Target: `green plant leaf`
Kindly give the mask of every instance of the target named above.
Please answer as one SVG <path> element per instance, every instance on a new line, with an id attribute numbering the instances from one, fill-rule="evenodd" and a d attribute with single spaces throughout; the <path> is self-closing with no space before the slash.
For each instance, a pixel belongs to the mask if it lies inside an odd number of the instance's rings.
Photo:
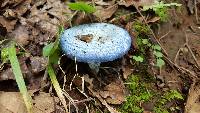
<path id="1" fill-rule="evenodd" d="M 161 47 L 160 46 L 156 44 L 157 45 L 153 45 L 152 48 L 152 49 L 156 50 L 161 51 Z"/>
<path id="2" fill-rule="evenodd" d="M 144 61 L 143 57 L 139 56 L 134 56 L 132 57 L 135 61 L 139 62 L 143 62 Z"/>
<path id="3" fill-rule="evenodd" d="M 9 59 L 11 64 L 12 69 L 15 76 L 16 81 L 19 88 L 20 92 L 21 93 L 24 100 L 24 102 L 27 108 L 28 113 L 32 113 L 33 112 L 32 109 L 32 100 L 29 94 L 28 93 L 23 77 L 20 67 L 16 54 L 15 42 L 14 44 L 14 42 L 10 45 L 11 46 L 7 48 L 8 52 Z"/>
<path id="4" fill-rule="evenodd" d="M 153 54 L 158 58 L 162 58 L 163 56 L 163 54 L 159 51 L 153 51 Z"/>
<path id="5" fill-rule="evenodd" d="M 150 44 L 149 43 L 148 39 L 142 39 L 142 43 L 146 45 L 146 44 Z"/>
<path id="6" fill-rule="evenodd" d="M 54 40 L 56 41 L 47 45 L 43 48 L 43 56 L 45 57 L 49 57 L 49 63 L 58 64 L 58 62 L 60 55 L 59 57 L 60 53 L 60 48 L 59 47 L 60 35 L 64 32 L 64 28 L 61 26 L 59 26 L 59 27 L 56 40 Z"/>
<path id="7" fill-rule="evenodd" d="M 156 59 L 156 66 L 160 67 L 160 68 L 165 65 L 164 59 L 163 61 L 161 58 L 157 58 L 159 59 Z"/>
<path id="8" fill-rule="evenodd" d="M 47 45 L 43 48 L 43 56 L 46 57 L 50 56 L 51 51 L 54 45 L 54 43 L 51 43 Z"/>
<path id="9" fill-rule="evenodd" d="M 68 4 L 69 8 L 73 10 L 83 11 L 87 13 L 92 13 L 96 11 L 96 9 L 94 7 L 83 2 L 75 2 L 77 3 L 72 3 Z"/>

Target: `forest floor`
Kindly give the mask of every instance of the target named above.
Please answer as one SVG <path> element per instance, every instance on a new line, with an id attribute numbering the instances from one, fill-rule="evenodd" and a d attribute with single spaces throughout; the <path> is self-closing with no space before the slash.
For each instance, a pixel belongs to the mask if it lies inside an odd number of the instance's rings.
<path id="1" fill-rule="evenodd" d="M 62 25 L 66 29 L 78 25 L 89 23 L 101 22 L 114 24 L 127 30 L 132 38 L 132 45 L 130 50 L 123 58 L 110 62 L 102 63 L 98 75 L 94 74 L 86 63 L 76 62 L 58 52 L 59 58 L 59 63 L 53 66 L 59 83 L 64 93 L 69 112 L 73 112 L 104 113 L 109 112 L 116 113 L 120 112 L 125 113 L 200 113 L 200 80 L 199 82 L 200 73 L 200 0 L 166 0 L 155 5 L 153 0 L 84 0 L 85 3 L 95 7 L 95 11 L 89 13 L 83 10 L 72 10 L 68 5 L 70 1 L 50 0 L 2 0 L 0 3 L 0 38 L 1 42 L 0 93 L 0 113 L 26 113 L 27 111 L 19 91 L 12 68 L 9 62 L 4 62 L 3 55 L 5 51 L 3 53 L 4 48 L 7 47 L 10 40 L 15 41 L 16 45 L 17 56 L 27 88 L 32 98 L 33 104 L 33 113 L 65 113 L 65 110 L 56 93 L 49 78 L 47 70 L 48 59 L 43 54 L 43 48 L 50 43 L 55 41 L 58 30 L 58 26 Z M 152 6 L 152 9 L 144 10 L 144 6 Z M 70 0 L 73 2 L 78 1 Z"/>

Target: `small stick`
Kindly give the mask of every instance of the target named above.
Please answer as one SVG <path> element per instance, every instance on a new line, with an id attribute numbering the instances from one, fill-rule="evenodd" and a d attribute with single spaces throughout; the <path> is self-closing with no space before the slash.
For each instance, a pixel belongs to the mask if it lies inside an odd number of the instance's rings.
<path id="1" fill-rule="evenodd" d="M 160 36 L 159 41 L 168 35 L 171 31 L 169 31 L 161 37 Z"/>
<path id="2" fill-rule="evenodd" d="M 188 38 L 186 33 L 185 31 L 185 36 L 186 40 L 185 38 L 186 41 L 184 45 L 187 47 L 190 52 L 192 56 L 195 61 L 195 63 L 196 63 L 198 68 L 200 69 L 200 65 L 197 60 L 189 45 L 188 40 Z"/>
<path id="3" fill-rule="evenodd" d="M 196 17 L 197 24 L 199 24 L 198 13 L 197 6 L 197 2 L 198 1 L 194 0 L 195 13 L 195 17 Z"/>

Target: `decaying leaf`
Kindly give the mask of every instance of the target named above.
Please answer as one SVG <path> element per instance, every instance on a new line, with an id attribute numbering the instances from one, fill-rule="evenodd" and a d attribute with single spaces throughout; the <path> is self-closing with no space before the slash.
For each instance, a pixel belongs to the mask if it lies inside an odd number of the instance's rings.
<path id="1" fill-rule="evenodd" d="M 27 113 L 25 105 L 21 96 L 19 92 L 0 92 L 0 111 L 3 113 L 3 112 L 1 111 L 5 111 L 4 113 Z"/>
<path id="2" fill-rule="evenodd" d="M 30 39 L 29 38 L 29 32 L 28 32 L 26 27 L 24 26 L 19 26 L 10 34 L 11 36 L 9 37 L 14 37 L 14 40 L 19 43 L 19 44 L 23 46 L 28 44 Z"/>
<path id="3" fill-rule="evenodd" d="M 199 98 L 200 94 L 200 84 L 198 83 L 193 83 L 190 89 L 187 101 L 185 108 L 185 113 L 199 113 L 200 109 L 200 108 L 199 105 L 200 107 L 200 102 Z"/>
<path id="4" fill-rule="evenodd" d="M 110 6 L 114 4 L 115 2 L 115 0 L 109 1 L 104 2 L 103 0 L 94 0 L 94 1 L 97 5 L 104 6 Z"/>
<path id="5" fill-rule="evenodd" d="M 30 58 L 31 64 L 31 68 L 33 73 L 38 73 L 46 69 L 48 63 L 47 58 L 35 56 L 36 57 L 32 57 Z"/>
<path id="6" fill-rule="evenodd" d="M 15 80 L 14 74 L 13 73 L 12 68 L 7 68 L 7 69 L 2 71 L 0 74 L 0 81 L 5 80 Z M 22 73 L 24 78 L 27 78 L 27 76 L 30 72 L 27 66 L 25 60 L 27 59 L 25 58 L 19 58 L 19 61 Z"/>
<path id="7" fill-rule="evenodd" d="M 99 92 L 93 90 L 93 82 L 92 84 L 93 80 L 94 79 L 89 78 L 89 75 L 84 75 L 84 79 L 88 84 L 89 82 L 89 84 L 88 88 L 92 95 L 93 96 L 97 98 L 101 103 L 101 104 L 105 106 L 108 110 L 109 111 L 112 113 L 119 113 L 116 109 L 109 105 L 108 104 L 105 100 L 101 97 Z"/>
<path id="8" fill-rule="evenodd" d="M 5 7 L 6 5 L 10 6 L 8 5 L 12 6 L 16 6 L 24 1 L 22 0 L 2 0 L 0 6 L 1 7 Z"/>
<path id="9" fill-rule="evenodd" d="M 105 87 L 104 90 L 105 91 L 100 91 L 100 95 L 104 98 L 105 98 L 107 103 L 112 104 L 120 104 L 125 101 L 125 90 L 124 92 L 125 87 L 123 83 L 123 81 L 118 80 L 114 82 L 113 82 Z"/>
<path id="10" fill-rule="evenodd" d="M 116 3 L 115 5 L 109 6 L 109 7 L 105 9 L 102 7 L 98 7 L 97 11 L 93 14 L 102 20 L 102 21 L 107 19 L 111 17 L 116 11 L 118 9 L 118 5 Z"/>
<path id="11" fill-rule="evenodd" d="M 6 19 L 2 16 L 0 16 L 0 25 L 1 25 L 6 28 L 8 32 L 11 32 L 14 28 L 17 21 L 18 20 L 10 20 Z"/>
<path id="12" fill-rule="evenodd" d="M 127 7 L 132 6 L 130 5 L 141 6 L 145 6 L 153 4 L 155 1 L 156 0 L 121 0 L 117 3 L 119 3 L 119 5 L 123 5 Z"/>
<path id="13" fill-rule="evenodd" d="M 60 102 L 59 101 L 58 97 L 53 97 L 48 93 L 40 92 L 38 95 L 34 96 L 34 100 L 33 101 L 34 105 L 33 109 L 34 113 L 51 113 L 55 111 L 55 108 L 54 110 L 56 103 Z"/>
<path id="14" fill-rule="evenodd" d="M 20 93 L 18 92 L 0 92 L 0 112 L 3 113 L 27 113 L 26 108 Z M 34 95 L 34 99 L 33 101 L 34 105 L 33 109 L 33 113 L 50 113 L 55 111 L 54 106 L 55 104 L 59 102 L 59 99 L 56 97 L 51 97 L 49 93 L 40 92 L 38 95 Z"/>
<path id="15" fill-rule="evenodd" d="M 45 32 L 49 32 L 55 35 L 55 34 L 57 30 L 57 26 L 61 24 L 65 25 L 64 24 L 68 18 L 68 17 L 71 13 L 70 11 L 65 4 L 61 3 L 61 1 L 53 0 L 44 0 L 43 2 L 39 1 L 35 2 L 35 4 L 31 7 L 30 12 L 30 16 L 29 14 L 28 18 L 20 18 L 25 20 L 21 20 L 22 23 L 28 25 L 26 24 L 31 24 L 32 26 L 36 25 L 40 30 Z M 66 15 L 67 13 L 68 15 Z"/>

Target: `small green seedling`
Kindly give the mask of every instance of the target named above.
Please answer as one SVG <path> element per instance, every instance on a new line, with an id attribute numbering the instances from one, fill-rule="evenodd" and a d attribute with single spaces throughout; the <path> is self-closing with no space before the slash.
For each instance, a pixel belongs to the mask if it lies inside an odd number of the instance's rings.
<path id="1" fill-rule="evenodd" d="M 133 56 L 132 58 L 137 62 L 143 62 L 144 60 L 145 59 L 141 56 Z"/>
<path id="2" fill-rule="evenodd" d="M 57 80 L 56 75 L 53 68 L 53 64 L 57 64 L 59 59 L 59 46 L 60 36 L 64 30 L 64 28 L 60 26 L 58 32 L 56 41 L 47 45 L 43 48 L 43 55 L 44 57 L 48 57 L 48 62 L 47 71 L 50 77 L 52 83 L 58 96 L 62 103 L 66 111 L 67 113 L 68 111 L 64 95 L 63 96 L 63 92 Z"/>
<path id="3" fill-rule="evenodd" d="M 163 2 L 163 1 L 158 2 L 160 1 L 154 1 L 156 2 L 152 5 L 148 6 L 143 6 L 143 11 L 152 10 L 156 13 L 155 14 L 159 16 L 162 22 L 163 21 L 167 21 L 168 16 L 167 11 L 168 7 L 174 6 L 179 7 L 183 4 L 173 3 L 168 3 L 168 4 Z"/>
<path id="4" fill-rule="evenodd" d="M 156 66 L 160 68 L 165 65 L 165 63 L 163 59 L 163 55 L 161 51 L 161 47 L 159 45 L 155 44 L 156 45 L 152 45 L 151 47 L 153 51 L 153 53 L 156 59 Z"/>
<path id="5" fill-rule="evenodd" d="M 82 11 L 86 13 L 94 13 L 96 11 L 95 7 L 94 7 L 83 2 L 78 2 L 74 3 L 70 3 L 68 4 L 69 8 L 73 10 Z"/>

